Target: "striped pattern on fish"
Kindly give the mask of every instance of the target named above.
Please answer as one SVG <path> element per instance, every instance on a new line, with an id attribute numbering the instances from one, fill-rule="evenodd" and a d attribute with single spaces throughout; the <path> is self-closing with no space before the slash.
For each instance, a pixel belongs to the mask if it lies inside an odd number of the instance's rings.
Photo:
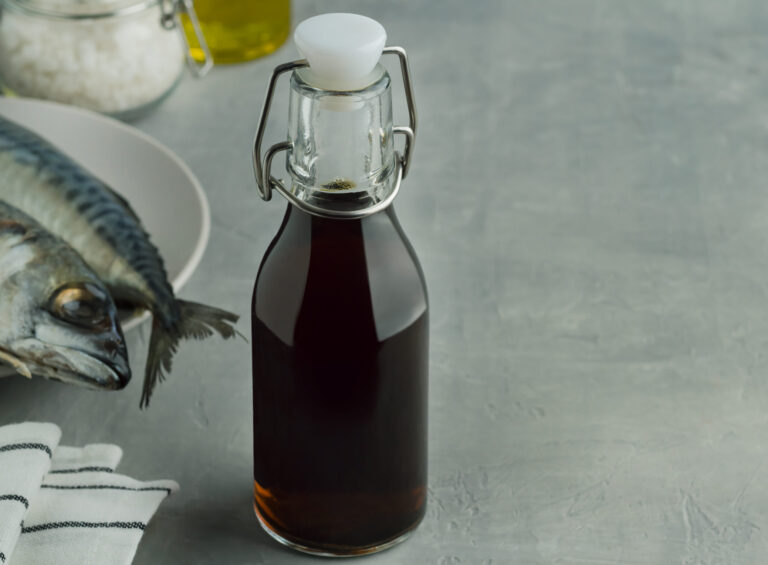
<path id="1" fill-rule="evenodd" d="M 30 215 L 73 247 L 106 285 L 118 304 L 151 310 L 154 318 L 141 405 L 146 406 L 157 381 L 170 371 L 172 358 L 182 338 L 202 339 L 216 332 L 228 339 L 236 333 L 233 325 L 239 318 L 233 314 L 213 307 L 175 299 L 158 249 L 152 244 L 139 219 L 126 200 L 57 148 L 36 134 L 0 116 L 0 177 L 4 181 L 0 186 L 0 198 Z"/>
<path id="2" fill-rule="evenodd" d="M 49 230 L 63 237 L 85 260 L 111 289 L 114 298 L 119 302 L 125 297 L 120 294 L 140 292 L 146 301 L 154 306 L 165 327 L 172 327 L 178 320 L 179 314 L 161 257 L 143 229 L 136 215 L 124 199 L 44 139 L 17 124 L 0 118 L 0 169 L 4 183 L 0 190 L 0 198 L 31 215 Z"/>

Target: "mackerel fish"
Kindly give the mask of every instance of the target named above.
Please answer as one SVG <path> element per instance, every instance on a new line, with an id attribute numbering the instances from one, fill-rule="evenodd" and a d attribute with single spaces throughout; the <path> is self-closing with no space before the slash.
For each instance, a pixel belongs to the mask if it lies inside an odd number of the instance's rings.
<path id="1" fill-rule="evenodd" d="M 0 359 L 14 368 L 19 373 L 30 378 L 33 374 L 95 389 L 122 389 L 129 381 L 131 375 L 125 341 L 117 319 L 117 309 L 105 286 L 74 250 L 59 238 L 48 232 L 32 218 L 0 200 Z"/>
<path id="2" fill-rule="evenodd" d="M 217 333 L 227 339 L 238 333 L 233 326 L 239 316 L 217 308 L 177 299 L 168 280 L 163 261 L 157 249 L 151 242 L 138 217 L 126 200 L 68 156 L 42 137 L 11 121 L 0 116 L 0 198 L 35 218 L 47 229 L 72 246 L 105 284 L 118 306 L 151 311 L 153 319 L 140 407 L 147 407 L 158 380 L 162 381 L 171 369 L 173 357 L 181 340 L 187 338 L 203 339 Z"/>

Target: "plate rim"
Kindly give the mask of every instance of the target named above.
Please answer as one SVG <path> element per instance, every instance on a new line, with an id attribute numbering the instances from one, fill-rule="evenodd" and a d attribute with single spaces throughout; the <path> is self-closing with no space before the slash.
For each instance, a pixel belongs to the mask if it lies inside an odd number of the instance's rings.
<path id="1" fill-rule="evenodd" d="M 4 104 L 27 106 L 48 106 L 54 111 L 76 114 L 103 124 L 108 127 L 114 127 L 147 143 L 160 152 L 178 167 L 193 187 L 201 205 L 202 223 L 199 235 L 189 259 L 174 279 L 170 281 L 175 294 L 179 292 L 189 280 L 201 261 L 209 241 L 211 226 L 211 219 L 210 206 L 205 192 L 198 178 L 184 160 L 164 144 L 147 133 L 131 125 L 105 115 L 79 107 L 41 99 L 17 97 L 5 97 L 0 99 L 0 111 Z M 145 312 L 140 315 L 131 317 L 122 324 L 123 330 L 127 331 L 140 324 L 150 316 L 149 312 Z"/>

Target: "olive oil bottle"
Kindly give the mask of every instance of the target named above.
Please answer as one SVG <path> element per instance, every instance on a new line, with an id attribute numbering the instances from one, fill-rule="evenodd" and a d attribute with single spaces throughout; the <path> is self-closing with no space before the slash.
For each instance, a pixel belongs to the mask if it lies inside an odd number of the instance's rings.
<path id="1" fill-rule="evenodd" d="M 411 84 L 405 52 L 398 47 L 384 48 L 386 34 L 378 22 L 353 14 L 327 14 L 302 22 L 295 32 L 297 46 L 306 59 L 278 66 L 271 81 L 256 137 L 254 163 L 261 196 L 268 201 L 274 189 L 289 201 L 282 224 L 262 260 L 254 288 L 252 314 L 254 441 L 254 509 L 263 528 L 278 541 L 301 551 L 323 555 L 361 555 L 378 551 L 401 541 L 417 526 L 425 514 L 427 489 L 427 398 L 429 311 L 426 285 L 419 262 L 399 223 L 392 204 L 408 168 L 416 121 Z M 288 139 L 271 147 L 262 157 L 261 146 L 276 79 L 284 72 L 291 72 Z M 409 126 L 393 127 L 390 75 L 378 61 L 383 52 L 400 58 L 411 121 Z M 274 155 L 286 151 L 290 187 L 269 173 Z M 406 139 L 403 156 L 394 150 L 394 137 L 401 133 Z"/>
<path id="2" fill-rule="evenodd" d="M 273 52 L 284 42 L 290 32 L 290 0 L 194 0 L 194 6 L 200 26 L 209 48 L 215 64 L 237 63 L 250 60 Z M 198 62 L 204 61 L 205 53 L 196 38 L 192 23 L 186 14 L 182 14 L 183 26 L 190 45 L 190 55 Z"/>

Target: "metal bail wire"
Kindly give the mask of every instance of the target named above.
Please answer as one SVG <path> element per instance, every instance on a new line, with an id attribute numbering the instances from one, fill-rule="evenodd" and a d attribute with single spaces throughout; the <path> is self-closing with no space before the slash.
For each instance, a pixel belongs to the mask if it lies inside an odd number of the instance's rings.
<path id="1" fill-rule="evenodd" d="M 160 4 L 162 13 L 161 18 L 161 25 L 168 30 L 175 28 L 179 29 L 185 48 L 185 55 L 188 66 L 196 78 L 202 78 L 210 71 L 214 63 L 211 53 L 203 33 L 194 7 L 193 0 L 162 0 Z M 187 14 L 191 23 L 199 46 L 203 53 L 203 60 L 200 64 L 191 55 L 191 45 L 183 27 L 180 16 L 182 12 Z"/>
<path id="2" fill-rule="evenodd" d="M 287 189 L 281 180 L 271 176 L 271 166 L 275 155 L 281 151 L 289 151 L 293 148 L 289 140 L 274 144 L 267 151 L 262 160 L 262 144 L 276 85 L 280 76 L 288 72 L 308 66 L 308 62 L 303 59 L 282 64 L 276 67 L 271 76 L 264 101 L 254 142 L 253 157 L 254 174 L 260 195 L 265 202 L 271 200 L 273 188 L 281 193 L 288 201 L 309 213 L 323 217 L 352 219 L 368 216 L 386 208 L 394 199 L 399 190 L 402 179 L 406 177 L 410 166 L 415 139 L 417 120 L 412 82 L 406 51 L 401 47 L 384 47 L 383 54 L 395 54 L 399 59 L 409 116 L 409 126 L 393 126 L 393 134 L 401 134 L 405 136 L 405 142 L 403 154 L 396 152 L 396 158 L 398 165 L 396 182 L 392 193 L 384 200 L 371 207 L 357 211 L 329 211 L 312 205 L 298 198 Z"/>

